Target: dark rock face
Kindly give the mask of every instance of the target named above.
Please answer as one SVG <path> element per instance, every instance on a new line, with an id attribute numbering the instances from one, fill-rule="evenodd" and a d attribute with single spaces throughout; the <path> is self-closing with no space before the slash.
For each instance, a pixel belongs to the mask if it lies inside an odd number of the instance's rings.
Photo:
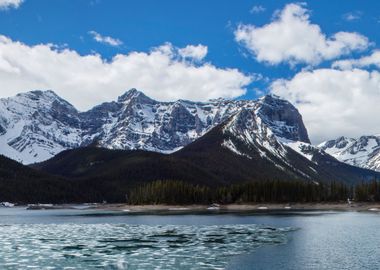
<path id="1" fill-rule="evenodd" d="M 268 95 L 261 99 L 260 115 L 264 121 L 272 127 L 274 132 L 277 136 L 285 138 L 294 141 L 299 141 L 307 143 L 310 143 L 310 138 L 309 140 L 308 134 L 303 122 L 302 117 L 296 108 L 292 104 L 285 100 L 279 99 L 277 96 Z"/>
<path id="2" fill-rule="evenodd" d="M 4 127 L 0 124 L 0 136 L 6 133 L 6 128 Z"/>
<path id="3" fill-rule="evenodd" d="M 57 100 L 55 100 L 51 105 L 50 115 L 53 120 L 56 120 L 60 122 L 65 125 L 68 125 L 72 127 L 79 128 L 81 127 L 81 123 L 78 112 L 76 109 L 66 102 L 61 102 Z"/>
<path id="4" fill-rule="evenodd" d="M 112 102 L 104 103 L 95 107 L 89 111 L 81 113 L 79 116 L 81 120 L 81 126 L 83 137 L 82 145 L 89 145 L 96 141 L 103 136 L 103 126 L 108 125 L 112 123 L 112 119 L 116 118 L 122 107 L 122 103 Z"/>
<path id="5" fill-rule="evenodd" d="M 335 140 L 330 140 L 324 143 L 324 146 L 322 147 L 321 148 L 325 150 L 326 149 L 330 148 L 335 147 L 339 149 L 343 149 L 344 148 L 350 143 L 350 139 L 347 138 L 342 136 L 343 137 L 340 137 Z"/>

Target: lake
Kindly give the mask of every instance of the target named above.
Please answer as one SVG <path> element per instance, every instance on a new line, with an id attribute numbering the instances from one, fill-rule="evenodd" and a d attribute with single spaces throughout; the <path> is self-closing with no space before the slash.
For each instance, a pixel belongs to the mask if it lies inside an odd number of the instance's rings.
<path id="1" fill-rule="evenodd" d="M 56 210 L 28 211 L 21 208 L 0 208 L 0 269 L 193 269 L 365 269 L 380 269 L 380 215 L 376 213 L 342 212 L 320 212 L 256 213 L 193 214 L 157 215 L 147 214 L 137 215 L 129 213 L 111 212 L 103 212 L 99 210 Z"/>

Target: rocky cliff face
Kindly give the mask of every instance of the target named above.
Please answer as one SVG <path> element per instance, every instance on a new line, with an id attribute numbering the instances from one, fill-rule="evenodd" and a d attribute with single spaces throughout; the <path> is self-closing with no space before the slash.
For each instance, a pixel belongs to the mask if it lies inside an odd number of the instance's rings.
<path id="1" fill-rule="evenodd" d="M 298 141 L 310 144 L 310 140 L 306 129 L 303 122 L 301 115 L 295 107 L 289 102 L 273 95 L 267 95 L 260 99 L 257 104 L 257 114 L 262 120 L 273 132 L 276 136 L 287 140 L 294 141 Z"/>

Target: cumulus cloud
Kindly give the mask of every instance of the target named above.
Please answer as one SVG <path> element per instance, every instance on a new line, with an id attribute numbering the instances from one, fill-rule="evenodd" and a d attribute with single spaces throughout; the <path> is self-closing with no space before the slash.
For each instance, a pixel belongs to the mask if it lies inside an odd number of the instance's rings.
<path id="1" fill-rule="evenodd" d="M 19 8 L 18 7 L 22 4 L 23 0 L 0 0 L 0 9 Z"/>
<path id="2" fill-rule="evenodd" d="M 324 60 L 330 60 L 357 50 L 363 50 L 367 48 L 369 44 L 368 39 L 361 34 L 350 32 L 338 32 L 329 37 L 324 34 L 319 25 L 310 23 L 310 18 L 309 11 L 301 4 L 287 4 L 283 10 L 276 12 L 274 19 L 270 23 L 260 27 L 250 25 L 240 24 L 235 32 L 235 40 L 247 48 L 256 58 L 260 62 L 265 62 L 274 65 L 287 62 L 293 65 L 299 63 L 315 65 Z"/>
<path id="3" fill-rule="evenodd" d="M 250 13 L 255 14 L 261 13 L 265 11 L 266 9 L 266 8 L 260 5 L 256 5 L 252 7 L 250 11 Z"/>
<path id="4" fill-rule="evenodd" d="M 179 55 L 184 58 L 189 58 L 199 61 L 203 60 L 206 56 L 208 52 L 208 47 L 200 44 L 196 46 L 192 45 L 188 45 L 185 47 L 178 50 Z"/>
<path id="5" fill-rule="evenodd" d="M 85 110 L 101 102 L 112 100 L 130 88 L 137 88 L 153 98 L 160 100 L 188 99 L 201 101 L 219 97 L 232 98 L 242 95 L 246 92 L 246 87 L 254 79 L 250 76 L 243 74 L 239 70 L 230 68 L 219 68 L 209 63 L 196 63 L 182 59 L 178 54 L 178 49 L 169 43 L 153 49 L 148 52 L 131 52 L 127 54 L 118 54 L 108 61 L 96 54 L 86 55 L 80 55 L 76 51 L 68 49 L 60 49 L 53 45 L 45 44 L 29 46 L 20 42 L 13 41 L 7 37 L 0 35 L 0 76 L 1 86 L 0 97 L 7 97 L 23 91 L 35 89 L 52 89 L 80 109 Z"/>
<path id="6" fill-rule="evenodd" d="M 348 59 L 336 61 L 331 65 L 335 68 L 342 69 L 351 69 L 355 67 L 363 68 L 364 67 L 376 66 L 376 67 L 380 68 L 380 50 L 375 50 L 371 55 L 362 57 L 358 59 Z"/>
<path id="7" fill-rule="evenodd" d="M 109 36 L 104 36 L 100 34 L 95 31 L 89 31 L 88 33 L 92 36 L 94 40 L 100 43 L 101 43 L 116 47 L 121 45 L 124 43 L 120 40 L 115 38 L 113 38 Z"/>
<path id="8" fill-rule="evenodd" d="M 297 74 L 290 80 L 281 79 L 272 83 L 271 88 L 271 92 L 287 99 L 294 103 L 302 114 L 312 140 L 315 144 L 322 141 L 335 138 L 342 135 L 354 137 L 380 133 L 380 119 L 378 116 L 378 107 L 380 103 L 380 73 L 377 71 L 369 71 L 358 69 L 347 70 L 325 69 L 319 69 L 311 71 L 304 71 Z"/>

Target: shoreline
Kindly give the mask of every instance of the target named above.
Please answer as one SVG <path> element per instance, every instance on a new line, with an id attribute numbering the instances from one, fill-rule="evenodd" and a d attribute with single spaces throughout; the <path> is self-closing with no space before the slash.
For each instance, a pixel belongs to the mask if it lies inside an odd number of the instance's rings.
<path id="1" fill-rule="evenodd" d="M 82 210 L 117 211 L 115 212 L 146 213 L 164 212 L 171 213 L 191 213 L 195 212 L 204 213 L 233 212 L 237 213 L 252 212 L 260 213 L 273 212 L 311 211 L 359 211 L 380 212 L 380 203 L 354 203 L 350 204 L 344 203 L 273 203 L 247 204 L 205 205 L 167 205 L 163 204 L 151 205 L 139 205 L 117 204 L 64 204 L 60 205 L 46 204 L 40 204 L 25 206 L 21 205 L 15 207 L 25 207 L 29 210 L 61 210 L 65 209 Z"/>
<path id="2" fill-rule="evenodd" d="M 207 205 L 137 205 L 115 204 L 98 205 L 91 209 L 131 212 L 152 212 L 159 211 L 182 212 L 219 212 L 217 211 L 226 212 L 267 212 L 284 211 L 282 212 L 291 211 L 363 211 L 380 212 L 380 203 L 355 203 L 351 204 L 343 203 L 300 203 L 288 204 L 270 203 L 266 204 L 263 203 L 259 204 L 233 204 L 221 205 L 218 207 Z"/>

